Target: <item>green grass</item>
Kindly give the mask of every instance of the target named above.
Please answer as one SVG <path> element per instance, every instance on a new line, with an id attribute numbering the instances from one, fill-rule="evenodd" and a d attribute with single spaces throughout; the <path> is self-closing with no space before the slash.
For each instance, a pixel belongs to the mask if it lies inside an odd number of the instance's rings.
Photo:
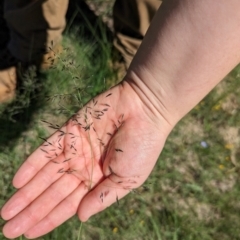
<path id="1" fill-rule="evenodd" d="M 135 192 L 130 194 L 121 201 L 103 212 L 91 218 L 88 222 L 83 224 L 81 232 L 81 239 L 88 240 L 96 239 L 107 240 L 136 240 L 140 239 L 149 240 L 157 239 L 166 240 L 207 240 L 214 239 L 229 240 L 240 239 L 240 228 L 238 227 L 240 206 L 239 201 L 240 190 L 239 179 L 240 134 L 238 129 L 240 120 L 239 110 L 240 106 L 240 67 L 236 67 L 226 78 L 225 81 L 220 84 L 176 126 L 170 135 L 163 151 L 152 174 L 145 184 Z M 52 132 L 40 119 L 43 119 L 60 125 L 77 110 L 89 99 L 104 89 L 117 81 L 117 71 L 111 68 L 110 59 L 110 43 L 100 39 L 101 43 L 87 41 L 75 32 L 71 32 L 64 39 L 64 52 L 59 59 L 57 67 L 43 74 L 33 94 L 25 89 L 33 89 L 35 85 L 30 76 L 22 96 L 14 103 L 2 109 L 0 120 L 1 131 L 0 142 L 0 166 L 2 174 L 0 181 L 0 202 L 1 206 L 15 191 L 11 185 L 11 180 L 17 169 L 24 160 L 41 142 L 39 136 L 46 137 Z M 53 240 L 77 239 L 80 225 L 79 220 L 75 217 L 47 235 L 38 239 Z M 202 140 L 207 143 L 207 148 L 201 145 Z M 6 239 L 0 232 L 0 240 Z M 0 224 L 4 225 L 2 219 Z"/>

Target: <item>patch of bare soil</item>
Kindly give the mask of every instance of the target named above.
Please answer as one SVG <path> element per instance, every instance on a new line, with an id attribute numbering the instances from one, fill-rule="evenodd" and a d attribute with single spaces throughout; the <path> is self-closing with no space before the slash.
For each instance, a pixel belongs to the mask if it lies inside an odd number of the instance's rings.
<path id="1" fill-rule="evenodd" d="M 112 14 L 112 10 L 114 3 L 114 1 L 112 0 L 86 0 L 86 2 L 91 10 L 98 16 L 101 17 L 103 22 L 108 26 L 111 31 L 113 31 L 113 23 Z"/>

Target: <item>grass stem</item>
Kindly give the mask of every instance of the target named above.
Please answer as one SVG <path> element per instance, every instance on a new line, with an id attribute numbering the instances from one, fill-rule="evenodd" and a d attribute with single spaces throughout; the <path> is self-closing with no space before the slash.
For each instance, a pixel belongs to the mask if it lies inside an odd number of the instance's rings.
<path id="1" fill-rule="evenodd" d="M 82 229 L 83 223 L 81 221 L 79 229 L 78 236 L 77 240 L 80 240 Z"/>

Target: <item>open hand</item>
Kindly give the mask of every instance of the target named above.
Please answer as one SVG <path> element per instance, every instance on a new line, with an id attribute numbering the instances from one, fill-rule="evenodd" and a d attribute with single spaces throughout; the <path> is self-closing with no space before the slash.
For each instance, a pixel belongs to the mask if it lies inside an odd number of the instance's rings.
<path id="1" fill-rule="evenodd" d="M 3 229 L 4 235 L 9 238 L 14 238 L 23 234 L 29 238 L 36 238 L 52 230 L 77 213 L 81 221 L 85 221 L 91 216 L 103 210 L 126 195 L 133 189 L 139 187 L 147 178 L 152 170 L 161 151 L 169 131 L 169 125 L 151 111 L 126 81 L 118 85 L 93 99 L 61 127 L 55 126 L 57 130 L 50 138 L 44 139 L 42 145 L 33 152 L 18 170 L 13 180 L 13 184 L 18 190 L 3 207 L 1 211 L 2 218 L 8 221 Z"/>

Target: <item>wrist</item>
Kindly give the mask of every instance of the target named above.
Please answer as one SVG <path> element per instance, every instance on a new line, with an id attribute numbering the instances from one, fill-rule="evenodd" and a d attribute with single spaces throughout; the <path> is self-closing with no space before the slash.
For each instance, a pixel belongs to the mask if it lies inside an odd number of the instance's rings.
<path id="1" fill-rule="evenodd" d="M 141 103 L 143 111 L 147 116 L 151 118 L 153 122 L 161 128 L 161 132 L 164 128 L 164 130 L 166 137 L 167 137 L 170 132 L 171 132 L 173 128 L 180 119 L 180 117 L 178 120 L 177 116 L 171 115 L 169 109 L 168 111 L 167 105 L 158 95 L 160 91 L 162 91 L 161 95 L 165 95 L 164 90 L 160 88 L 157 86 L 150 87 L 149 84 L 147 85 L 133 72 L 129 71 L 125 77 L 124 80 L 130 87 L 135 93 L 139 99 Z"/>

